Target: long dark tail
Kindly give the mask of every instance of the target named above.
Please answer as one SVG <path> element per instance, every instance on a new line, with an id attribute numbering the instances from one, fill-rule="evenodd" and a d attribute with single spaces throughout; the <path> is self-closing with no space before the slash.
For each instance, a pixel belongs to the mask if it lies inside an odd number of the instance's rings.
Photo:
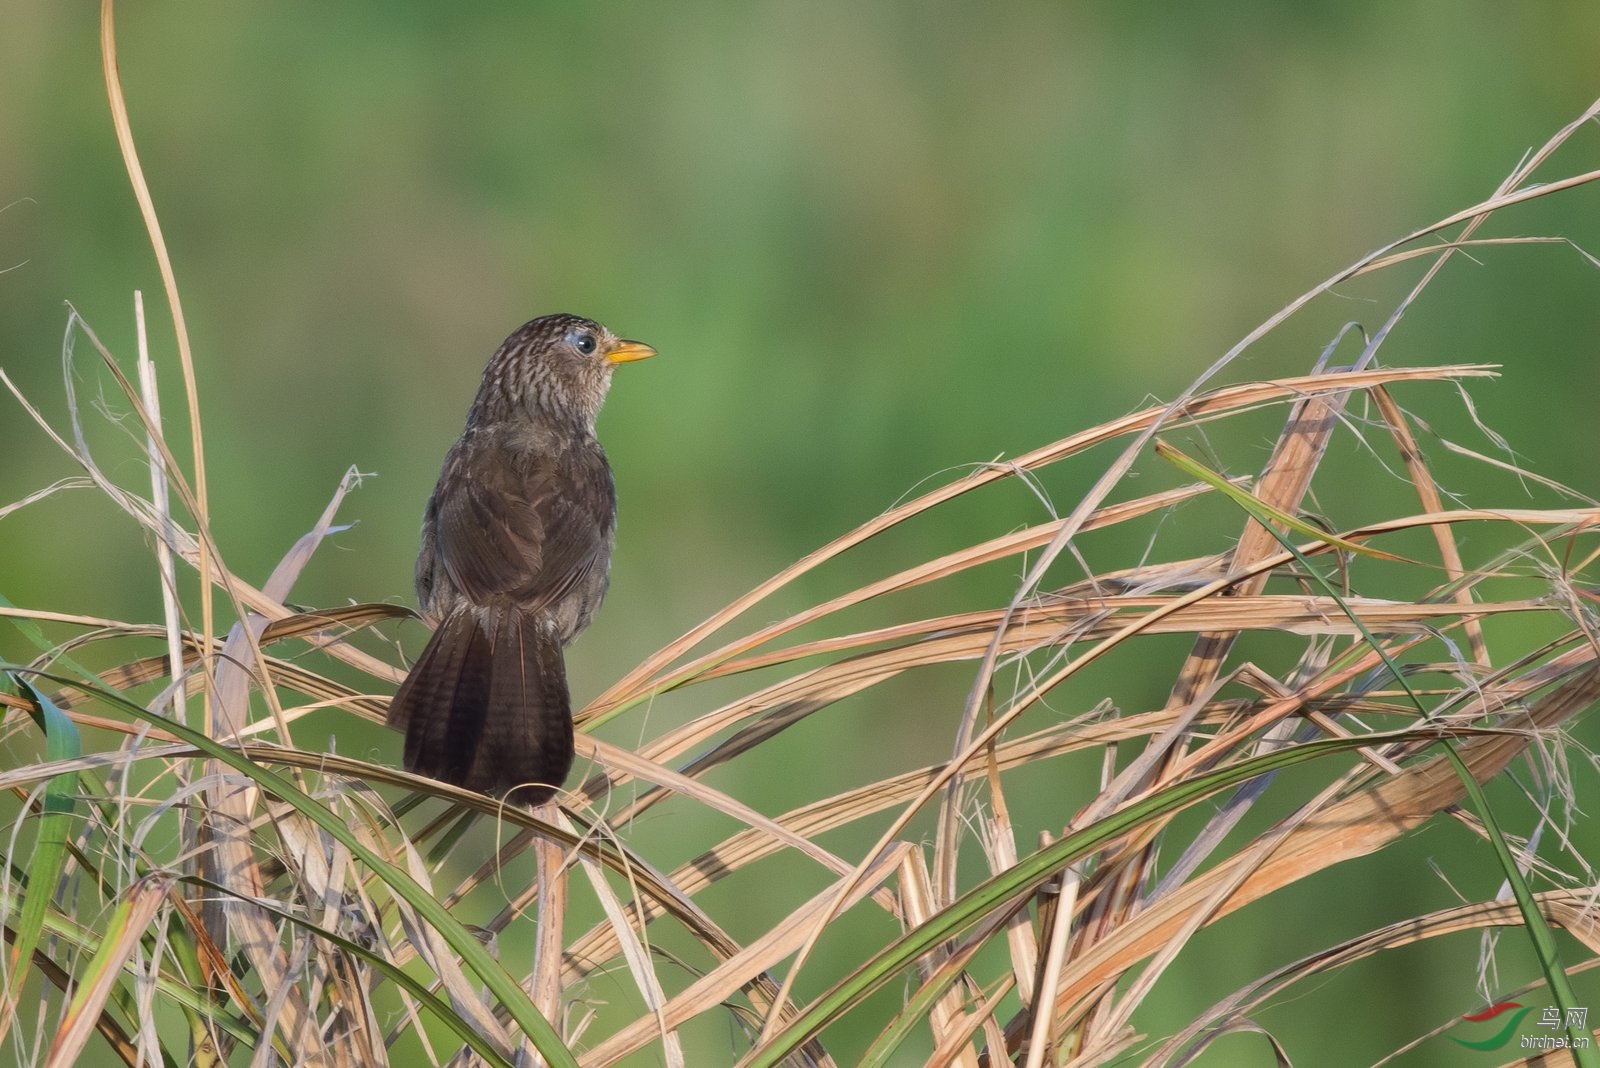
<path id="1" fill-rule="evenodd" d="M 443 620 L 391 703 L 388 724 L 407 733 L 403 760 L 408 770 L 495 796 L 515 789 L 509 800 L 533 806 L 548 800 L 567 778 L 574 756 L 571 710 L 560 643 L 540 619 L 510 610 L 492 611 L 460 609 Z"/>

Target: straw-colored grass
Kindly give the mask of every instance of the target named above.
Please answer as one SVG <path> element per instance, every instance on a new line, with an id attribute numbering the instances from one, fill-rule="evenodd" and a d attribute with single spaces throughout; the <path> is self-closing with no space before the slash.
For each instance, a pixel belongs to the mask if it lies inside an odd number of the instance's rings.
<path id="1" fill-rule="evenodd" d="M 1222 357 L 1181 396 L 944 482 L 836 539 L 667 644 L 578 712 L 580 765 L 600 770 L 533 815 L 372 762 L 323 752 L 298 722 L 325 708 L 377 723 L 405 665 L 373 632 L 410 613 L 389 605 L 290 608 L 294 582 L 334 524 L 346 486 L 264 580 L 234 573 L 211 532 L 199 407 L 178 297 L 120 98 L 108 1 L 103 46 L 117 135 L 165 277 L 187 391 L 182 432 L 160 414 L 144 354 L 132 375 L 76 316 L 68 326 L 68 425 L 55 426 L 13 386 L 15 400 L 146 537 L 170 589 L 165 620 L 114 620 L 75 614 L 70 588 L 51 607 L 0 607 L 40 651 L 10 670 L 6 733 L 17 748 L 43 737 L 41 759 L 0 772 L 8 789 L 0 1044 L 17 1064 L 68 1065 L 96 1045 L 129 1064 L 510 1064 L 535 1053 L 551 1064 L 1020 1064 L 1186 1063 L 1222 1035 L 1254 1028 L 1258 1009 L 1365 957 L 1419 940 L 1519 927 L 1536 948 L 1550 1004 L 1574 1005 L 1551 926 L 1600 952 L 1600 930 L 1581 884 L 1503 833 L 1481 788 L 1520 759 L 1557 782 L 1569 743 L 1562 729 L 1600 697 L 1594 606 L 1597 506 L 1555 481 L 1432 438 L 1412 411 L 1454 407 L 1488 366 L 1384 367 L 1377 361 L 1390 328 L 1492 213 L 1594 181 L 1600 172 L 1532 181 L 1551 153 L 1600 112 L 1598 103 L 1526 161 L 1493 196 L 1376 252 L 1294 301 Z M 1140 1012 L 1202 929 L 1438 819 L 1465 825 L 1513 891 L 1350 936 L 1329 934 L 1322 951 L 1261 976 L 1167 1035 L 1140 1032 Z M 849 697 L 866 708 L 892 679 L 942 666 L 959 682 L 918 716 L 951 756 L 926 768 L 883 762 L 878 776 L 773 818 L 712 785 L 712 769 L 761 757 L 782 767 L 786 728 Z M 1065 516 L 918 562 L 765 626 L 745 622 L 774 592 L 907 520 L 935 523 L 953 499 L 1067 463 L 1093 466 L 1093 486 Z M 1334 285 L 1425 263 L 1417 285 L 1345 366 L 1269 381 L 1228 381 L 1235 358 Z M 1004 602 L 855 630 L 850 609 L 999 562 L 1023 576 Z M 72 386 L 87 342 L 146 449 L 147 472 L 100 462 Z M 1311 512 L 1318 486 L 1336 486 L 1356 441 L 1413 502 L 1352 526 Z M 1128 707 L 1116 691 L 1054 707 L 1050 699 L 1096 664 L 1144 684 L 1155 635 L 1189 637 L 1159 707 Z M 1440 450 L 1539 483 L 1562 503 L 1445 499 L 1427 454 Z M 758 937 L 733 937 L 712 888 L 775 856 L 820 877 L 755 883 L 774 919 Z M 1262 412 L 1282 423 L 1260 472 L 1223 478 L 1190 454 Z M 1204 559 L 1162 559 L 1150 523 L 1203 508 L 1220 550 Z M 818 941 L 851 909 L 888 918 L 884 938 L 830 950 L 846 967 L 818 973 Z M 1074 755 L 1095 757 L 1101 777 L 1047 798 L 1019 782 Z M 1080 546 L 1097 531 L 1125 532 L 1148 556 L 1096 573 Z M 692 860 L 669 867 L 647 810 L 671 801 L 672 836 L 699 835 Z M 679 727 L 652 729 L 648 703 L 671 690 L 694 711 Z M 615 719 L 636 725 L 641 744 L 627 751 L 588 733 Z M 1512 623 L 1532 618 L 1547 636 L 1532 645 Z M 1061 586 L 1062 560 L 1076 560 L 1082 577 Z M 187 467 L 167 444 L 187 433 Z M 1551 810 L 1544 834 L 1568 830 Z"/>

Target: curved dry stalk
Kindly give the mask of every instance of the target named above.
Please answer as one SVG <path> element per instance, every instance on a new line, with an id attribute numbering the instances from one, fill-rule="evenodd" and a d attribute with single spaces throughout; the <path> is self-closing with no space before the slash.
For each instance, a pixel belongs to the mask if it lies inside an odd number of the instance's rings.
<path id="1" fill-rule="evenodd" d="M 1507 901 L 1480 901 L 1442 909 L 1384 926 L 1289 963 L 1221 1000 L 1164 1042 L 1141 1063 L 1148 1067 L 1189 1064 L 1209 1044 L 1205 1037 L 1233 1020 L 1243 1018 L 1283 995 L 1297 983 L 1319 979 L 1339 969 L 1372 956 L 1431 938 L 1521 924 L 1523 919 L 1514 904 Z M 1536 896 L 1546 917 L 1600 955 L 1600 928 L 1588 890 L 1549 890 Z M 1458 1021 L 1454 1020 L 1425 1037 L 1432 1037 Z"/>
<path id="2" fill-rule="evenodd" d="M 1464 788 L 1443 757 L 1436 757 L 1339 800 L 1304 819 L 1272 855 L 1252 871 L 1212 918 L 1220 918 L 1275 890 L 1345 860 L 1372 853 L 1464 797 Z M 1057 1002 L 1057 1012 L 1068 1012 L 1108 975 L 1117 975 L 1167 943 L 1198 902 L 1234 874 L 1239 861 L 1230 858 L 1136 915 L 1070 965 Z M 1496 774 L 1531 743 L 1537 730 L 1555 727 L 1600 699 L 1600 664 L 1592 650 L 1582 649 L 1560 657 L 1568 676 L 1547 695 L 1529 704 L 1523 731 L 1477 738 L 1463 743 L 1459 753 L 1480 783 Z M 1526 686 L 1482 698 L 1480 712 L 1491 712 L 1496 703 L 1521 708 L 1529 695 Z"/>
<path id="3" fill-rule="evenodd" d="M 802 575 L 896 525 L 952 499 L 999 480 L 1044 467 L 1108 441 L 1147 432 L 1161 425 L 1183 426 L 1197 420 L 1214 419 L 1244 413 L 1262 405 L 1332 390 L 1337 391 L 1408 381 L 1492 376 L 1496 369 L 1486 365 L 1455 365 L 1432 368 L 1400 368 L 1330 375 L 1318 374 L 1224 387 L 1187 398 L 1183 403 L 1149 408 L 1062 439 L 1001 464 L 988 464 L 963 477 L 893 508 L 811 554 L 738 599 L 656 653 L 589 703 L 580 714 L 588 721 L 663 692 L 714 664 L 745 652 L 859 600 L 853 593 L 769 626 L 662 676 L 660 672 L 684 653 L 770 595 Z M 1060 525 L 1052 532 L 1052 541 L 1060 537 Z"/>

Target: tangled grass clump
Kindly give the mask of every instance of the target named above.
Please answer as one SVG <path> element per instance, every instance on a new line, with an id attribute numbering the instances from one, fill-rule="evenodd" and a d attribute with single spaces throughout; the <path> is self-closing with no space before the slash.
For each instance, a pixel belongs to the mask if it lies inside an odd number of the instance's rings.
<path id="1" fill-rule="evenodd" d="M 1600 950 L 1587 869 L 1570 874 L 1536 849 L 1540 830 L 1562 837 L 1568 725 L 1600 697 L 1594 501 L 1541 477 L 1557 506 L 1450 499 L 1427 455 L 1443 448 L 1496 472 L 1507 465 L 1433 439 L 1399 394 L 1433 405 L 1494 372 L 1486 366 L 1382 367 L 1377 360 L 1390 329 L 1448 263 L 1494 212 L 1593 182 L 1600 172 L 1531 185 L 1535 169 L 1600 111 L 1598 103 L 1520 167 L 1494 196 L 1365 258 L 1281 310 L 1176 398 L 959 476 L 886 511 L 758 586 L 621 677 L 578 714 L 580 755 L 596 772 L 534 815 L 367 760 L 332 754 L 301 723 L 318 709 L 379 723 L 404 665 L 372 632 L 409 612 L 388 605 L 292 608 L 293 583 L 331 529 L 353 474 L 260 586 L 229 568 L 207 505 L 198 403 L 172 277 L 193 464 L 176 463 L 147 369 L 132 377 L 76 316 L 68 329 L 68 427 L 57 428 L 13 386 L 18 402 L 153 545 L 152 566 L 169 593 L 165 620 L 111 620 L 74 613 L 70 587 L 54 608 L 0 607 L 38 656 L 8 666 L 7 735 L 43 737 L 42 758 L 6 770 L 5 966 L 0 1039 L 17 1063 L 69 1064 L 96 1042 L 127 1064 L 511 1064 L 534 1050 L 547 1064 L 708 1063 L 708 1032 L 738 1064 L 1187 1064 L 1223 1035 L 1255 1028 L 1259 1008 L 1360 959 L 1409 942 L 1510 926 L 1525 929 L 1554 1004 L 1577 1005 L 1552 927 Z M 1167 1034 L 1140 1034 L 1141 1012 L 1201 930 L 1441 819 L 1460 822 L 1504 874 L 1509 895 L 1401 918 L 1259 976 Z M 962 681 L 920 713 L 919 731 L 941 733 L 952 756 L 929 766 L 882 765 L 876 777 L 773 818 L 711 783 L 713 770 L 739 761 L 783 769 L 787 727 L 853 696 L 865 715 L 889 679 L 956 664 Z M 1093 488 L 1066 514 L 900 568 L 792 615 L 750 629 L 746 613 L 797 578 L 910 519 L 938 523 L 948 502 L 1047 468 L 1093 463 Z M 1236 357 L 1337 284 L 1417 262 L 1427 269 L 1350 365 L 1265 381 L 1226 381 Z M 70 362 L 75 339 L 88 338 L 145 443 L 146 471 L 103 465 L 89 446 Z M 1022 571 L 1011 597 L 982 607 L 854 630 L 848 610 L 998 562 Z M 1112 692 L 1050 704 L 1093 665 L 1143 686 L 1161 634 L 1188 642 L 1156 708 Z M 1282 419 L 1267 462 L 1254 476 L 1228 476 L 1189 455 L 1263 412 Z M 1501 829 L 1482 787 L 1521 759 L 1542 785 L 1540 829 L 1518 838 Z M 1407 486 L 1412 503 L 1376 520 L 1312 515 L 1310 501 L 1354 477 Z M 778 917 L 756 938 L 736 939 L 706 890 L 727 880 L 758 890 Z M 881 941 L 848 946 L 849 967 L 819 975 L 815 947 L 848 909 L 881 916 Z M 1152 526 L 1199 514 L 1220 548 L 1205 558 L 1162 559 Z M 105 60 L 120 140 L 162 264 L 166 262 L 117 88 L 108 18 Z M 675 799 L 673 833 L 699 835 L 697 856 L 670 867 L 647 811 Z M 1025 784 L 1083 754 L 1095 755 L 1101 777 L 1045 797 Z M 750 873 L 780 854 L 815 867 L 827 881 L 820 893 Z M 654 731 L 641 711 L 672 690 L 697 710 L 683 725 Z M 1097 564 L 1085 535 L 1119 531 L 1146 556 Z M 625 750 L 591 732 L 630 716 L 644 740 Z M 841 854 L 830 831 L 868 827 L 872 845 Z M 1554 635 L 1531 645 L 1515 622 L 1529 617 Z M 701 698 L 714 678 L 737 688 L 734 698 Z M 935 816 L 926 840 L 907 831 L 926 812 Z"/>

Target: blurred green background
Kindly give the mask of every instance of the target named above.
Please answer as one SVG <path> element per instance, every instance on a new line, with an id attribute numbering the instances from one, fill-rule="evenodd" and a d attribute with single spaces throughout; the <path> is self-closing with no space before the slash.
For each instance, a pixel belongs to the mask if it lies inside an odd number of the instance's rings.
<path id="1" fill-rule="evenodd" d="M 579 700 L 740 592 L 944 471 L 1018 453 L 1179 391 L 1229 346 L 1290 299 L 1369 250 L 1478 200 L 1599 93 L 1600 10 L 1581 4 L 963 4 L 126 4 L 118 11 L 121 69 L 136 138 L 173 258 L 196 351 L 216 532 L 231 568 L 257 583 L 318 514 L 346 468 L 372 473 L 340 513 L 353 526 L 321 551 L 292 595 L 304 605 L 411 600 L 410 575 L 421 508 L 490 352 L 521 321 L 551 310 L 588 314 L 662 352 L 619 373 L 600 430 L 618 473 L 622 522 L 611 600 L 570 658 Z M 181 390 L 159 278 L 117 153 L 101 82 L 96 4 L 25 2 L 7 5 L 0 61 L 0 365 L 34 401 L 59 418 L 65 300 L 131 365 L 133 289 L 144 290 L 169 420 L 179 417 Z M 1472 387 L 1478 411 L 1529 467 L 1594 493 L 1600 274 L 1571 248 L 1493 249 L 1453 263 L 1382 351 L 1385 363 L 1503 362 L 1505 378 Z M 0 593 L 20 605 L 132 619 L 158 619 L 155 578 L 139 533 L 96 494 L 77 491 L 22 509 L 0 523 Z M 1283 959 L 1441 901 L 1427 857 L 1456 848 L 1463 870 L 1486 856 L 1448 832 L 1406 871 L 1386 862 L 1372 898 L 1300 889 L 1269 937 L 1232 930 L 1210 959 L 1179 963 L 1166 1028 Z M 1357 1063 L 1474 1006 L 1472 943 L 1380 967 L 1304 1012 L 1292 1004 L 1269 1021 L 1291 1043 L 1338 1042 Z M 1047 513 L 1020 488 L 808 581 L 761 612 L 761 619 Z M 1416 273 L 1349 286 L 1247 356 L 1233 378 L 1302 373 L 1345 320 L 1377 327 Z M 76 472 L 9 398 L 0 398 L 0 505 Z M 1559 234 L 1600 251 L 1598 198 L 1586 190 L 1502 215 L 1486 234 Z M 796 766 L 838 751 L 842 717 L 799 737 Z M 1592 130 L 1541 173 L 1550 178 L 1600 166 Z M 1228 528 L 1165 533 L 1171 555 L 1221 549 Z M 774 812 L 815 794 L 779 780 L 742 792 Z M 1258 468 L 1275 431 L 1273 420 L 1225 461 L 1236 474 Z M 1096 471 L 1047 477 L 1045 491 L 1064 514 Z M 875 717 L 861 768 L 906 732 Z M 973 607 L 1007 596 L 1016 569 L 968 592 Z M 948 707 L 913 714 L 939 717 L 921 761 L 947 750 Z M 363 754 L 398 760 L 398 741 L 356 731 Z M 1462 1063 L 1435 1039 L 1404 1063 Z M 1106 546 L 1097 568 L 1133 564 L 1139 546 Z M 101 389 L 88 346 L 78 345 L 90 397 Z M 1233 1064 L 1266 1053 L 1236 1036 Z M 1426 417 L 1466 427 L 1460 408 Z M 32 655 L 7 633 L 0 654 Z"/>

